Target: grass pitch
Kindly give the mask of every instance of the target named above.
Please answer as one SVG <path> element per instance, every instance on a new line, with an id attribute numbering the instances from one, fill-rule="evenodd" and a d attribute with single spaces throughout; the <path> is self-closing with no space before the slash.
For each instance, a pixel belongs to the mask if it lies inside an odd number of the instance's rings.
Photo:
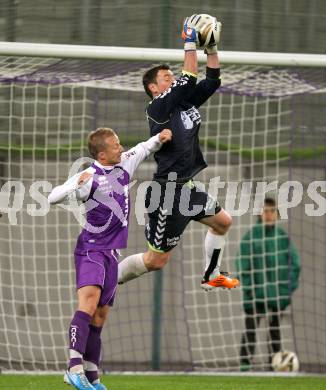
<path id="1" fill-rule="evenodd" d="M 301 390 L 309 389 L 322 390 L 326 389 L 326 377 L 275 377 L 271 376 L 265 377 L 243 376 L 207 376 L 185 375 L 144 376 L 140 375 L 107 375 L 102 377 L 102 381 L 108 388 L 108 390 L 243 390 L 263 390 L 267 389 L 278 390 L 286 390 L 290 389 Z M 0 389 L 17 390 L 30 390 L 34 389 L 51 390 L 66 390 L 73 389 L 62 383 L 62 376 L 54 375 L 0 375 Z"/>

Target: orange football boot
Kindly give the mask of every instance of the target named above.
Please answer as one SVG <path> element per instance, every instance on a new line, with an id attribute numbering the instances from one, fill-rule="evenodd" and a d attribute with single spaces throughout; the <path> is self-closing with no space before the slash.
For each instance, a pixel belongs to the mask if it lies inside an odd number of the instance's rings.
<path id="1" fill-rule="evenodd" d="M 201 286 L 204 290 L 209 291 L 219 287 L 224 288 L 230 289 L 238 287 L 240 283 L 238 279 L 236 278 L 231 278 L 229 273 L 221 271 L 219 275 L 215 278 L 208 280 L 203 279 L 201 283 Z"/>

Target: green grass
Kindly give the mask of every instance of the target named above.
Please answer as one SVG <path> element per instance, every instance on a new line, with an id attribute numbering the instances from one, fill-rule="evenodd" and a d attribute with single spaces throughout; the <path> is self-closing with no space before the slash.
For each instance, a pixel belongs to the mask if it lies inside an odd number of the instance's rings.
<path id="1" fill-rule="evenodd" d="M 318 377 L 278 377 L 216 376 L 195 376 L 191 375 L 161 376 L 139 376 L 109 375 L 102 377 L 102 381 L 108 388 L 108 390 L 243 390 L 263 390 L 267 389 L 278 390 L 289 389 L 302 390 L 309 389 L 318 390 L 326 389 L 326 378 Z M 54 376 L 6 375 L 0 375 L 0 389 L 16 390 L 21 389 L 31 390 L 37 389 L 48 390 L 68 390 L 72 388 L 62 383 L 62 376 Z"/>

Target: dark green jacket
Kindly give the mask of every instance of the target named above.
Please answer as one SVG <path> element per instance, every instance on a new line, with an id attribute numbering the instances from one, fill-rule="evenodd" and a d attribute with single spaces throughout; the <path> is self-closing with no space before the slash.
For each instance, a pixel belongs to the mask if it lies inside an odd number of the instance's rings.
<path id="1" fill-rule="evenodd" d="M 300 270 L 300 259 L 297 251 L 284 230 L 276 226 L 268 226 L 258 222 L 255 226 L 244 235 L 240 245 L 240 250 L 236 262 L 236 266 L 243 293 L 243 301 L 245 311 L 250 312 L 255 305 L 258 312 L 264 312 L 268 309 L 275 310 L 283 310 L 289 305 L 292 293 L 298 286 L 298 281 Z"/>

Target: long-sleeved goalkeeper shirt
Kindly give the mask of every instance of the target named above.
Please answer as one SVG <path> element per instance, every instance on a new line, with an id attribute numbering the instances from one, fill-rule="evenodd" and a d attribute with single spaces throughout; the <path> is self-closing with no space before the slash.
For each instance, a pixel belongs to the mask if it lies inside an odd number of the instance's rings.
<path id="1" fill-rule="evenodd" d="M 152 136 L 167 128 L 171 129 L 172 133 L 172 142 L 166 143 L 154 156 L 157 163 L 157 170 L 153 178 L 166 180 L 170 172 L 177 172 L 177 180 L 186 181 L 190 179 L 207 166 L 202 153 L 200 149 L 198 132 L 200 128 L 201 118 L 198 108 L 220 87 L 220 70 L 206 67 L 206 78 L 197 84 L 197 78 L 185 72 L 172 85 L 169 89 L 156 97 L 152 100 L 147 109 L 147 114 L 150 130 Z"/>

